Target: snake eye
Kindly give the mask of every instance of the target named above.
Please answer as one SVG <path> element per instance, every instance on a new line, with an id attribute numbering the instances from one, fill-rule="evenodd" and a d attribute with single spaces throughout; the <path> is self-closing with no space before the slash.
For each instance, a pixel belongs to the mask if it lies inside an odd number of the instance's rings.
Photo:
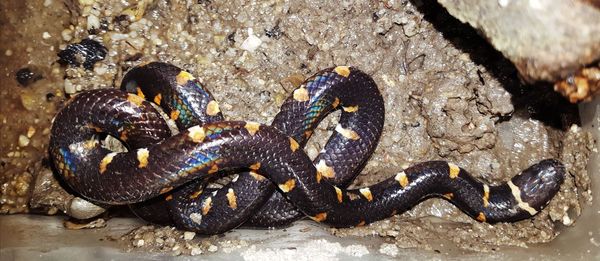
<path id="1" fill-rule="evenodd" d="M 131 93 L 135 93 L 138 86 L 138 84 L 135 80 L 131 80 L 125 84 L 125 88 L 127 92 Z"/>

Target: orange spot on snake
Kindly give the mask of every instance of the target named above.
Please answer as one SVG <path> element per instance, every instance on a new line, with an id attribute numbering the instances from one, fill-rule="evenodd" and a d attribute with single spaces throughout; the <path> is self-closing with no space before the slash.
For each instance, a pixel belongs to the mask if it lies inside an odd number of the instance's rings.
<path id="1" fill-rule="evenodd" d="M 294 179 L 290 179 L 284 183 L 279 185 L 280 190 L 281 190 L 286 193 L 289 192 L 294 189 L 296 181 Z"/>
<path id="2" fill-rule="evenodd" d="M 156 95 L 153 100 L 155 104 L 156 103 L 158 105 L 160 105 L 162 100 L 162 96 L 160 93 Z"/>
<path id="3" fill-rule="evenodd" d="M 310 218 L 317 222 L 321 222 L 325 220 L 326 220 L 327 217 L 327 213 L 325 212 L 321 212 L 323 213 L 319 213 L 313 217 Z"/>

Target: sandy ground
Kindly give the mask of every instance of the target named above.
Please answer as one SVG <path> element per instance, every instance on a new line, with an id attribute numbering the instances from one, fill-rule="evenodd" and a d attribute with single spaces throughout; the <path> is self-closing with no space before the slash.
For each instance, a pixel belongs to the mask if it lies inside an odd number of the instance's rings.
<path id="1" fill-rule="evenodd" d="M 56 214 L 70 197 L 56 182 L 49 171 L 46 150 L 51 119 L 67 98 L 80 90 L 118 86 L 123 73 L 139 63 L 158 60 L 172 63 L 191 71 L 209 87 L 228 120 L 247 120 L 270 123 L 297 80 L 309 76 L 320 69 L 335 65 L 354 65 L 371 74 L 383 93 L 386 107 L 386 121 L 380 145 L 355 185 L 371 184 L 390 176 L 416 162 L 434 159 L 445 159 L 456 163 L 487 182 L 496 183 L 507 179 L 533 163 L 548 157 L 560 158 L 566 165 L 570 174 L 560 192 L 545 210 L 533 219 L 511 224 L 486 225 L 475 222 L 443 200 L 429 200 L 402 215 L 361 228 L 331 231 L 336 235 L 379 235 L 392 246 L 431 249 L 440 242 L 468 250 L 493 251 L 502 246 L 520 246 L 553 240 L 558 224 L 571 225 L 591 199 L 588 175 L 585 168 L 592 143 L 590 136 L 579 128 L 576 107 L 567 103 L 547 86 L 526 86 L 521 84 L 512 65 L 467 26 L 459 23 L 433 1 L 342 1 L 338 3 L 317 1 L 230 1 L 226 4 L 215 1 L 142 1 L 136 5 L 125 5 L 126 1 L 69 1 L 47 0 L 35 2 L 5 1 L 0 2 L 0 38 L 12 40 L 0 42 L 1 97 L 4 102 L 0 105 L 1 213 L 28 213 L 32 190 L 37 208 L 32 211 Z M 108 49 L 108 55 L 91 69 L 59 65 L 56 54 L 68 44 L 77 43 L 86 38 L 96 39 Z M 320 126 L 306 151 L 314 157 L 336 123 L 336 117 L 329 117 Z M 143 227 L 126 235 L 129 247 L 161 251 L 172 250 L 134 243 L 151 228 Z M 22 84 L 16 80 L 19 70 L 28 68 L 34 79 Z M 165 228 L 152 228 L 155 235 Z M 248 45 L 249 39 L 254 39 L 256 46 Z"/>

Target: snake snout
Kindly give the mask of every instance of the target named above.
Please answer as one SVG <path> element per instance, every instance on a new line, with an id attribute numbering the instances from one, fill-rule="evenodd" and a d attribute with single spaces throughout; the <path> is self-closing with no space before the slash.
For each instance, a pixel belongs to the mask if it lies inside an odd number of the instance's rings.
<path id="1" fill-rule="evenodd" d="M 532 207 L 539 211 L 548 204 L 550 200 L 559 190 L 561 185 L 564 181 L 566 171 L 564 165 L 560 162 L 554 159 L 545 159 L 523 171 L 520 175 L 515 176 L 512 181 L 519 189 L 521 198 L 523 202 L 527 203 Z"/>

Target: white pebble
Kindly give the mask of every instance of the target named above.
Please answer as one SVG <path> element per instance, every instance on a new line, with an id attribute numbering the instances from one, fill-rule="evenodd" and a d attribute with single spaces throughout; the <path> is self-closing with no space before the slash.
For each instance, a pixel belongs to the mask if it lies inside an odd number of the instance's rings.
<path id="1" fill-rule="evenodd" d="M 12 56 L 13 52 L 13 51 L 9 49 L 5 51 L 5 55 L 8 56 Z"/>
<path id="2" fill-rule="evenodd" d="M 68 41 L 72 40 L 72 30 L 68 29 L 64 29 L 61 33 L 61 35 L 64 41 Z"/>
<path id="3" fill-rule="evenodd" d="M 19 146 L 21 147 L 25 147 L 30 144 L 30 139 L 26 136 L 24 135 L 20 135 L 18 141 Z"/>
<path id="4" fill-rule="evenodd" d="M 194 238 L 196 233 L 194 232 L 187 231 L 183 233 L 184 240 L 188 241 L 193 239 Z"/>
<path id="5" fill-rule="evenodd" d="M 258 48 L 262 43 L 262 40 L 253 34 L 253 30 L 252 28 L 248 28 L 248 38 L 245 39 L 240 48 L 244 50 L 246 50 L 252 52 Z"/>
<path id="6" fill-rule="evenodd" d="M 568 215 L 564 215 L 562 221 L 563 224 L 568 226 L 569 225 L 573 224 L 572 223 L 572 221 Z"/>
<path id="7" fill-rule="evenodd" d="M 47 39 L 51 38 L 51 35 L 47 32 L 43 32 L 42 37 L 43 39 Z"/>
<path id="8" fill-rule="evenodd" d="M 218 248 L 216 245 L 212 245 L 212 244 L 208 247 L 208 251 L 211 252 L 215 252 L 219 249 Z"/>
<path id="9" fill-rule="evenodd" d="M 197 255 L 202 254 L 202 250 L 201 249 L 197 247 L 194 247 L 191 249 L 191 253 L 189 253 L 193 256 Z"/>
<path id="10" fill-rule="evenodd" d="M 141 247 L 144 245 L 145 241 L 142 239 L 140 239 L 133 244 L 137 247 Z"/>
<path id="11" fill-rule="evenodd" d="M 65 79 L 64 83 L 64 87 L 65 93 L 70 94 L 72 94 L 76 92 L 75 86 L 69 81 L 71 80 Z"/>
<path id="12" fill-rule="evenodd" d="M 47 7 L 51 5 L 53 1 L 51 0 L 45 0 L 43 4 L 45 8 L 46 7 Z"/>
<path id="13" fill-rule="evenodd" d="M 87 18 L 87 29 L 89 30 L 97 28 L 101 27 L 100 26 L 100 22 L 99 18 L 95 15 L 89 15 Z"/>

